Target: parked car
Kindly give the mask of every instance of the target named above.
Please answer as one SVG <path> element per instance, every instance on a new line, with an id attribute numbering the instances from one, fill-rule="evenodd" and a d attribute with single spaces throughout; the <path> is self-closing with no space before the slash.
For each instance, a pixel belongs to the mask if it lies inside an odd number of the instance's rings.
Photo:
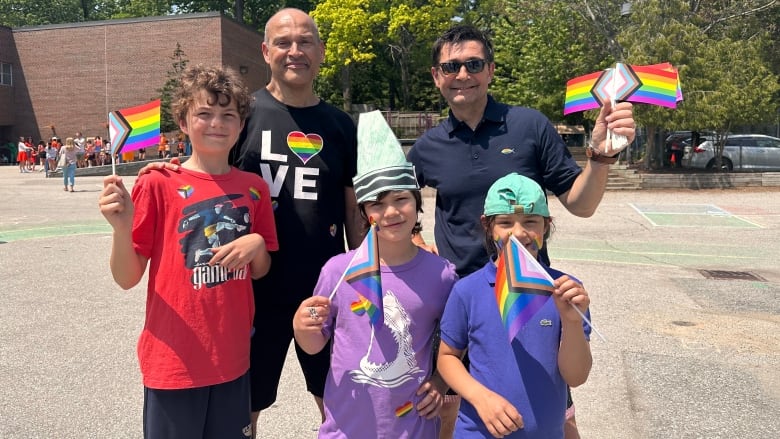
<path id="1" fill-rule="evenodd" d="M 748 134 L 750 135 L 731 135 L 727 138 L 722 155 L 721 168 L 725 170 L 744 169 L 780 170 L 780 138 L 763 135 Z M 684 167 L 703 169 L 712 169 L 716 165 L 714 140 L 708 140 L 695 147 L 687 148 L 682 161 Z"/>

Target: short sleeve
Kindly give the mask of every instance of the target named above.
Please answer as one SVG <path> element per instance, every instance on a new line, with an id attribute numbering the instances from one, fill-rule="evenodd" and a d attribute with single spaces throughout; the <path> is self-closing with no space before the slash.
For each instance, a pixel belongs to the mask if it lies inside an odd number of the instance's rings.
<path id="1" fill-rule="evenodd" d="M 153 246 L 157 235 L 155 232 L 157 222 L 158 212 L 151 182 L 152 177 L 147 174 L 147 176 L 143 176 L 138 179 L 133 187 L 131 197 L 134 207 L 134 213 L 132 233 L 132 241 L 135 252 L 147 258 L 151 258 Z"/>
<path id="2" fill-rule="evenodd" d="M 252 231 L 261 235 L 265 242 L 267 251 L 277 251 L 279 247 L 276 231 L 275 221 L 269 188 L 267 184 L 263 179 L 253 175 L 256 179 L 254 183 L 255 187 L 260 191 L 261 195 L 256 202 L 256 214 L 253 220 Z"/>
<path id="3" fill-rule="evenodd" d="M 468 335 L 467 331 L 468 325 L 468 315 L 462 295 L 456 283 L 448 299 L 443 312 L 440 325 L 441 333 L 441 340 L 454 349 L 462 350 L 466 349 L 468 342 Z"/>

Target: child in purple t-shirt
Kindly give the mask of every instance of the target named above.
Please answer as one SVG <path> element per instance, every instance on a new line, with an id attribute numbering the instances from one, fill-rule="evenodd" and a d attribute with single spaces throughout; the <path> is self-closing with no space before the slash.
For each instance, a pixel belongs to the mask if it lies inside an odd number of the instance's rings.
<path id="1" fill-rule="evenodd" d="M 440 257 L 420 249 L 412 242 L 412 235 L 420 231 L 421 196 L 412 166 L 406 162 L 400 146 L 379 112 L 362 114 L 358 126 L 358 175 L 354 180 L 356 196 L 363 218 L 375 225 L 381 282 L 381 319 L 372 324 L 365 300 L 351 284 L 342 280 L 342 276 L 352 263 L 356 250 L 332 258 L 323 267 L 313 295 L 302 302 L 293 320 L 296 341 L 307 353 L 320 352 L 332 336 L 331 366 L 327 379 L 323 398 L 326 418 L 319 431 L 319 438 L 354 438 L 377 437 L 438 439 L 440 425 L 438 415 L 446 388 L 438 375 L 433 372 L 435 337 L 438 322 L 450 291 L 457 278 L 453 264 Z"/>

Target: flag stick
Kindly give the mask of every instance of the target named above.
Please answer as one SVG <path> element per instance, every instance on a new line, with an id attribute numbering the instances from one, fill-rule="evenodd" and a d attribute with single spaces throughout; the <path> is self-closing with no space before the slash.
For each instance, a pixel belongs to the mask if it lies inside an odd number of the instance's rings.
<path id="1" fill-rule="evenodd" d="M 522 251 L 527 253 L 530 258 L 531 263 L 538 265 L 538 271 L 550 282 L 554 285 L 554 280 L 541 265 L 520 242 L 514 235 L 510 235 L 510 239 L 514 241 L 516 246 Z M 575 310 L 580 316 L 591 328 L 598 336 L 602 341 L 607 342 L 606 338 L 603 336 L 591 322 L 573 303 L 569 302 Z"/>
<path id="2" fill-rule="evenodd" d="M 608 139 L 609 141 L 605 142 L 605 153 L 609 154 L 610 150 L 613 149 L 619 148 L 627 143 L 627 138 L 626 136 L 614 134 L 610 128 L 608 131 Z M 610 100 L 612 110 L 613 112 L 616 104 L 617 84 L 617 78 L 619 70 L 617 65 L 613 68 L 613 72 L 611 80 Z"/>
<path id="3" fill-rule="evenodd" d="M 606 339 L 597 329 L 585 315 L 572 303 L 570 303 L 575 310 L 580 316 L 591 328 L 598 336 L 602 341 L 606 343 L 607 341 Z"/>

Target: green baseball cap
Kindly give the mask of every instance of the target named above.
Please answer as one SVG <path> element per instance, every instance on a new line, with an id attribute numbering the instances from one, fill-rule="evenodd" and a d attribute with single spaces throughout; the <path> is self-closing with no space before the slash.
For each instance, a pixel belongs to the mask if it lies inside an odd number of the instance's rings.
<path id="1" fill-rule="evenodd" d="M 548 208 L 546 195 L 540 186 L 533 180 L 515 173 L 511 173 L 497 180 L 489 189 L 484 203 L 484 216 L 519 213 L 529 215 L 540 215 L 546 217 L 550 216 Z"/>

